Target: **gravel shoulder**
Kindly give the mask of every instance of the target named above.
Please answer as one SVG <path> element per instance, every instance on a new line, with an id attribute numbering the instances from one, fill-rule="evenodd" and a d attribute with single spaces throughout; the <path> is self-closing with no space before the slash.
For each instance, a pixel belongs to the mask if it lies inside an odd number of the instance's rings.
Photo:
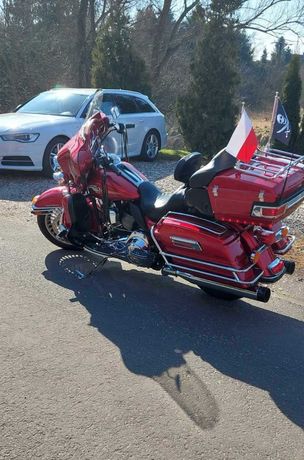
<path id="1" fill-rule="evenodd" d="M 40 173 L 12 172 L 0 171 L 0 216 L 18 216 L 20 212 L 29 219 L 30 213 L 29 204 L 33 196 L 55 185 L 55 182 L 51 179 L 44 178 Z M 141 171 L 162 190 L 169 193 L 174 191 L 181 184 L 174 180 L 173 173 L 176 163 L 175 161 L 168 161 L 163 160 L 153 163 L 148 163 L 137 161 L 131 162 Z M 304 237 L 304 204 L 290 216 L 286 220 L 291 230 L 299 237 Z"/>

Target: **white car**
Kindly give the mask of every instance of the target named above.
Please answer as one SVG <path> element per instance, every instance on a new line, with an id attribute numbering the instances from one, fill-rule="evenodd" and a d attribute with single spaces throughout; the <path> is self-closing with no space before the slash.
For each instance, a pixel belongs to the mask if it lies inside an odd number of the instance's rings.
<path id="1" fill-rule="evenodd" d="M 0 114 L 0 169 L 31 171 L 41 171 L 51 176 L 56 163 L 55 158 L 58 151 L 80 128 L 89 110 L 94 95 L 94 100 L 101 102 L 99 109 L 111 116 L 111 108 L 115 106 L 119 109 L 120 114 L 117 121 L 126 124 L 128 129 L 128 152 L 130 157 L 140 155 L 143 160 L 152 161 L 156 158 L 159 149 L 165 146 L 167 139 L 164 116 L 150 100 L 147 96 L 133 91 L 106 89 L 96 92 L 96 89 L 81 89 L 63 88 L 45 91 L 17 108 L 14 113 Z M 121 149 L 120 139 L 113 134 L 108 141 L 108 148 L 111 153 L 119 153 Z"/>

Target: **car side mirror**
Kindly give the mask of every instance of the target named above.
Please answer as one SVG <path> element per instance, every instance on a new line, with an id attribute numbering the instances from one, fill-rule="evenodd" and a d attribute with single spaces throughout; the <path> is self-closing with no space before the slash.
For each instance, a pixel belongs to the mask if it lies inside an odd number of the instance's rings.
<path id="1" fill-rule="evenodd" d="M 117 106 L 113 106 L 111 109 L 111 113 L 114 121 L 118 119 L 117 118 L 120 116 L 120 112 Z"/>

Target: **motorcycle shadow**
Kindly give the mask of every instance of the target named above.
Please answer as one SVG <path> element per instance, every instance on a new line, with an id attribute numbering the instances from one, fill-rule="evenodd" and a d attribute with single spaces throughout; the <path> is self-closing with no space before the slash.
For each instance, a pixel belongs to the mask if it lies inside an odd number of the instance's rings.
<path id="1" fill-rule="evenodd" d="M 49 254 L 45 260 L 47 271 L 43 273 L 47 280 L 74 291 L 76 300 L 86 308 L 91 316 L 90 324 L 119 347 L 124 364 L 131 372 L 154 379 L 200 428 L 211 429 L 219 419 L 219 410 L 216 400 L 207 386 L 187 364 L 184 355 L 191 351 L 223 374 L 268 392 L 277 406 L 289 419 L 300 427 L 304 427 L 303 394 L 304 360 L 303 353 L 304 345 L 303 322 L 259 307 L 241 300 L 232 304 L 207 297 L 199 289 L 152 272 L 136 269 L 122 270 L 120 262 L 108 262 L 102 271 L 97 271 L 90 277 L 80 280 L 75 275 L 81 271 L 89 271 L 97 264 L 82 253 L 69 253 L 58 250 Z"/>

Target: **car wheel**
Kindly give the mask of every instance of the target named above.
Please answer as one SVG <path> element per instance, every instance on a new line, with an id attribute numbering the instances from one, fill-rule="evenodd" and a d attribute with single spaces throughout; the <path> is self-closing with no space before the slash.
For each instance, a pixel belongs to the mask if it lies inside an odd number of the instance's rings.
<path id="1" fill-rule="evenodd" d="M 141 152 L 140 158 L 144 161 L 153 162 L 156 158 L 158 154 L 161 145 L 159 133 L 155 130 L 150 130 L 147 134 L 144 139 Z"/>
<path id="2" fill-rule="evenodd" d="M 56 161 L 55 159 L 58 152 L 69 139 L 66 137 L 62 136 L 58 136 L 50 141 L 45 150 L 43 158 L 43 173 L 48 177 L 52 177 L 53 174 L 56 168 Z"/>

